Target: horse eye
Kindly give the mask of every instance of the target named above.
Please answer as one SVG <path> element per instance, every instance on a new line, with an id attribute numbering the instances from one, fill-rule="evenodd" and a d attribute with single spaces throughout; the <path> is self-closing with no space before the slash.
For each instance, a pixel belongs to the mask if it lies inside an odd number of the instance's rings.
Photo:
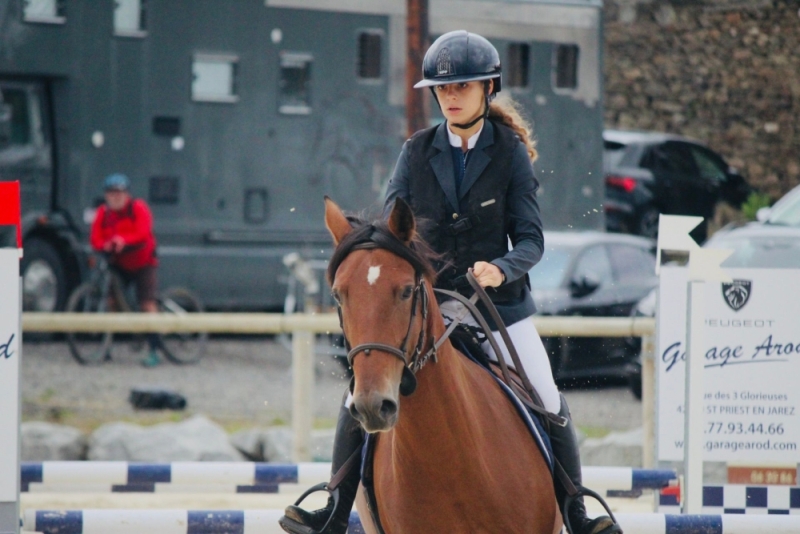
<path id="1" fill-rule="evenodd" d="M 403 300 L 408 300 L 412 295 L 413 291 L 413 287 L 409 285 L 404 288 L 400 298 Z"/>
<path id="2" fill-rule="evenodd" d="M 335 290 L 331 292 L 332 297 L 335 301 L 337 304 L 341 305 L 340 294 Z"/>

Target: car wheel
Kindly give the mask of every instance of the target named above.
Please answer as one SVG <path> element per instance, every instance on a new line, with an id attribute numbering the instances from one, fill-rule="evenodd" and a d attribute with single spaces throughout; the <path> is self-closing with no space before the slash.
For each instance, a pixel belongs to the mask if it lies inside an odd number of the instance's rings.
<path id="1" fill-rule="evenodd" d="M 646 207 L 639 217 L 636 227 L 636 233 L 642 236 L 654 239 L 658 237 L 659 211 L 655 207 L 649 206 L 651 207 Z"/>
<path id="2" fill-rule="evenodd" d="M 55 247 L 49 242 L 40 238 L 32 238 L 24 244 L 24 253 L 21 264 L 21 271 L 23 290 L 23 310 L 28 311 L 53 312 L 63 309 L 67 295 L 67 283 L 66 274 L 62 259 Z"/>

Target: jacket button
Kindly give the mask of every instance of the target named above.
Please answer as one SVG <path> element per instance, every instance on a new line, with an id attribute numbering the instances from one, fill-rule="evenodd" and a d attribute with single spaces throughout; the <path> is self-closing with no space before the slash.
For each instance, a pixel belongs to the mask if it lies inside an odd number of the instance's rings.
<path id="1" fill-rule="evenodd" d="M 457 213 L 453 213 L 453 216 L 452 214 L 453 219 L 458 219 L 458 215 L 459 216 Z"/>

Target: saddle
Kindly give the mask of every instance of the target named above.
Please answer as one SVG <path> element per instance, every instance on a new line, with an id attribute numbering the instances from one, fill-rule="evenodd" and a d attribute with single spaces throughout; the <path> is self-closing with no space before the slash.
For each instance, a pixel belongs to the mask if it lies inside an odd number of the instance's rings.
<path id="1" fill-rule="evenodd" d="M 479 364 L 493 373 L 496 377 L 504 382 L 509 387 L 519 394 L 528 402 L 533 403 L 534 400 L 529 393 L 525 391 L 524 384 L 520 376 L 515 369 L 511 368 L 508 369 L 511 384 L 506 383 L 506 378 L 503 374 L 500 364 L 490 359 L 481 345 L 487 340 L 486 333 L 480 328 L 468 325 L 462 323 L 457 326 L 450 335 L 450 339 L 455 348 L 472 360 Z"/>

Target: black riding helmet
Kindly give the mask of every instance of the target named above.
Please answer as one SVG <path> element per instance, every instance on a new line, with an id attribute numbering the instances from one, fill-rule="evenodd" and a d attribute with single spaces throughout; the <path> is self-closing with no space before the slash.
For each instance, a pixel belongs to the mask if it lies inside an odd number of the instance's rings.
<path id="1" fill-rule="evenodd" d="M 501 65 L 499 55 L 495 47 L 482 36 L 462 30 L 445 33 L 433 42 L 423 58 L 423 79 L 413 86 L 416 88 L 429 87 L 438 102 L 434 87 L 440 85 L 477 81 L 485 81 L 485 109 L 483 114 L 467 124 L 452 124 L 458 128 L 467 129 L 488 116 L 490 102 L 501 89 Z M 491 95 L 488 91 L 488 82 L 491 78 L 495 81 Z"/>

